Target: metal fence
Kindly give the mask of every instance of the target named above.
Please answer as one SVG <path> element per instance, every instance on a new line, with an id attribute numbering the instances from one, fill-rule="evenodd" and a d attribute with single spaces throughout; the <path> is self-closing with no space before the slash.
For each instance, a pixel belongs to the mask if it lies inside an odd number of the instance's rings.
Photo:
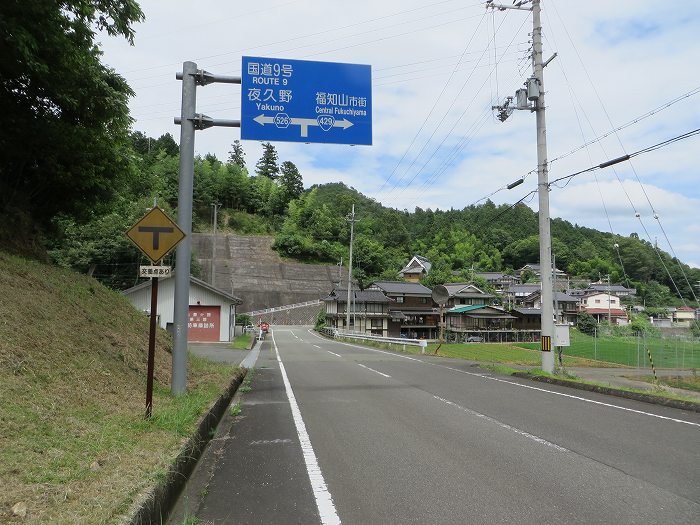
<path id="1" fill-rule="evenodd" d="M 695 369 L 700 368 L 700 339 L 684 336 L 653 336 L 641 334 L 626 336 L 603 335 L 596 332 L 593 336 L 585 336 L 572 331 L 571 346 L 563 349 L 563 354 L 615 363 L 636 368 L 651 368 L 651 361 L 656 368 L 672 368 Z"/>

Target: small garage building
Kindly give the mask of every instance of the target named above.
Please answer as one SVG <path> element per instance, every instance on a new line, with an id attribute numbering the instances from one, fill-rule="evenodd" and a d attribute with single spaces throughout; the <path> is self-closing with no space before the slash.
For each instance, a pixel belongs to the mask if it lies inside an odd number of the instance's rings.
<path id="1" fill-rule="evenodd" d="M 241 299 L 220 290 L 197 278 L 190 277 L 189 298 L 188 341 L 226 342 L 233 340 L 236 310 L 236 306 L 241 304 Z M 169 278 L 159 280 L 158 293 L 158 322 L 161 327 L 172 332 L 174 324 L 174 295 L 175 279 Z M 122 292 L 139 311 L 150 313 L 151 295 L 151 281 L 149 280 Z"/>

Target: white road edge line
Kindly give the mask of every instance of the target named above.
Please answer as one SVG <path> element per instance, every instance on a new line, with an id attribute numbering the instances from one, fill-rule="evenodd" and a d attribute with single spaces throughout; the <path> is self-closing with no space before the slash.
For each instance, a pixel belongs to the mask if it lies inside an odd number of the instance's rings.
<path id="1" fill-rule="evenodd" d="M 391 376 L 389 375 L 376 370 L 360 363 L 356 363 L 359 364 L 357 365 L 375 373 L 387 378 L 391 378 Z"/>
<path id="2" fill-rule="evenodd" d="M 334 352 L 330 351 L 327 350 L 327 352 L 335 356 L 341 358 L 339 357 L 343 357 L 341 355 Z"/>
<path id="3" fill-rule="evenodd" d="M 564 447 L 553 443 L 545 439 L 532 434 L 502 422 L 484 414 L 475 411 L 461 406 L 453 402 L 433 394 L 434 398 L 450 406 L 452 406 L 468 414 L 478 417 L 495 424 L 505 429 L 525 437 L 540 444 L 550 447 L 562 452 L 571 452 Z"/>
<path id="4" fill-rule="evenodd" d="M 273 333 L 272 340 L 279 365 L 300 443 L 309 478 L 321 520 L 322 525 L 339 525 L 341 522 L 336 511 L 332 498 L 324 479 L 312 446 L 310 440 L 283 363 L 280 356 Z"/>
<path id="5" fill-rule="evenodd" d="M 427 365 L 439 367 L 460 373 L 479 377 L 520 387 L 581 401 L 589 403 L 639 414 L 660 419 L 693 426 L 700 427 L 700 423 L 697 423 L 643 411 L 603 402 L 569 394 L 554 391 L 538 387 L 523 384 L 487 375 L 462 370 L 444 365 L 423 361 L 423 360 L 368 347 L 333 341 L 334 343 L 361 349 L 385 354 L 418 362 Z M 308 331 L 320 338 L 325 339 L 310 330 Z"/>

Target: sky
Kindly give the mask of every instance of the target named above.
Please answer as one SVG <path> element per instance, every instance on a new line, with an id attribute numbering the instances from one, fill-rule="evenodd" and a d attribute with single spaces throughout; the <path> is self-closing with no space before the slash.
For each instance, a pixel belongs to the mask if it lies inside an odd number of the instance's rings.
<path id="1" fill-rule="evenodd" d="M 531 76 L 532 15 L 526 11 L 486 9 L 484 3 L 471 0 L 389 0 L 377 1 L 259 0 L 255 3 L 214 0 L 140 0 L 146 19 L 135 26 L 134 46 L 121 39 L 99 35 L 104 62 L 125 77 L 136 94 L 129 104 L 135 129 L 155 138 L 169 132 L 179 141 L 179 128 L 172 119 L 180 114 L 181 84 L 174 76 L 184 61 L 194 61 L 198 67 L 219 75 L 241 75 L 241 56 L 265 57 L 371 65 L 372 84 L 372 146 L 274 142 L 281 161 L 294 161 L 302 174 L 305 186 L 341 181 L 387 206 L 399 209 L 459 209 L 489 199 L 498 204 L 522 201 L 537 211 L 537 159 L 535 114 L 518 110 L 502 123 L 491 107 L 500 104 Z M 556 54 L 544 71 L 551 216 L 624 237 L 634 233 L 691 266 L 700 267 L 700 134 L 646 152 L 635 153 L 700 128 L 700 38 L 700 1 L 682 0 L 665 7 L 655 0 L 542 1 L 543 53 L 545 60 Z M 217 119 L 241 119 L 241 85 L 212 84 L 197 88 L 197 111 Z M 196 154 L 212 153 L 224 161 L 241 129 L 218 127 L 196 132 Z M 242 141 L 250 172 L 263 151 L 258 141 Z M 630 161 L 556 181 L 625 154 L 633 155 Z M 504 187 L 522 177 L 525 182 L 509 191 Z"/>

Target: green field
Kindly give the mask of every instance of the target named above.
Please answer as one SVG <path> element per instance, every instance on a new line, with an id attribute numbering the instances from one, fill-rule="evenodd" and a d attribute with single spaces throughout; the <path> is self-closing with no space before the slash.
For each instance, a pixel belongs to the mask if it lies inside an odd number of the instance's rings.
<path id="1" fill-rule="evenodd" d="M 655 368 L 700 368 L 700 341 L 694 341 L 680 340 L 676 338 L 620 336 L 599 337 L 595 338 L 581 333 L 576 330 L 570 330 L 571 346 L 563 349 L 563 355 L 610 362 L 632 367 L 650 368 L 648 352 L 650 351 Z M 539 349 L 539 343 L 519 343 L 518 346 L 533 349 Z"/>

